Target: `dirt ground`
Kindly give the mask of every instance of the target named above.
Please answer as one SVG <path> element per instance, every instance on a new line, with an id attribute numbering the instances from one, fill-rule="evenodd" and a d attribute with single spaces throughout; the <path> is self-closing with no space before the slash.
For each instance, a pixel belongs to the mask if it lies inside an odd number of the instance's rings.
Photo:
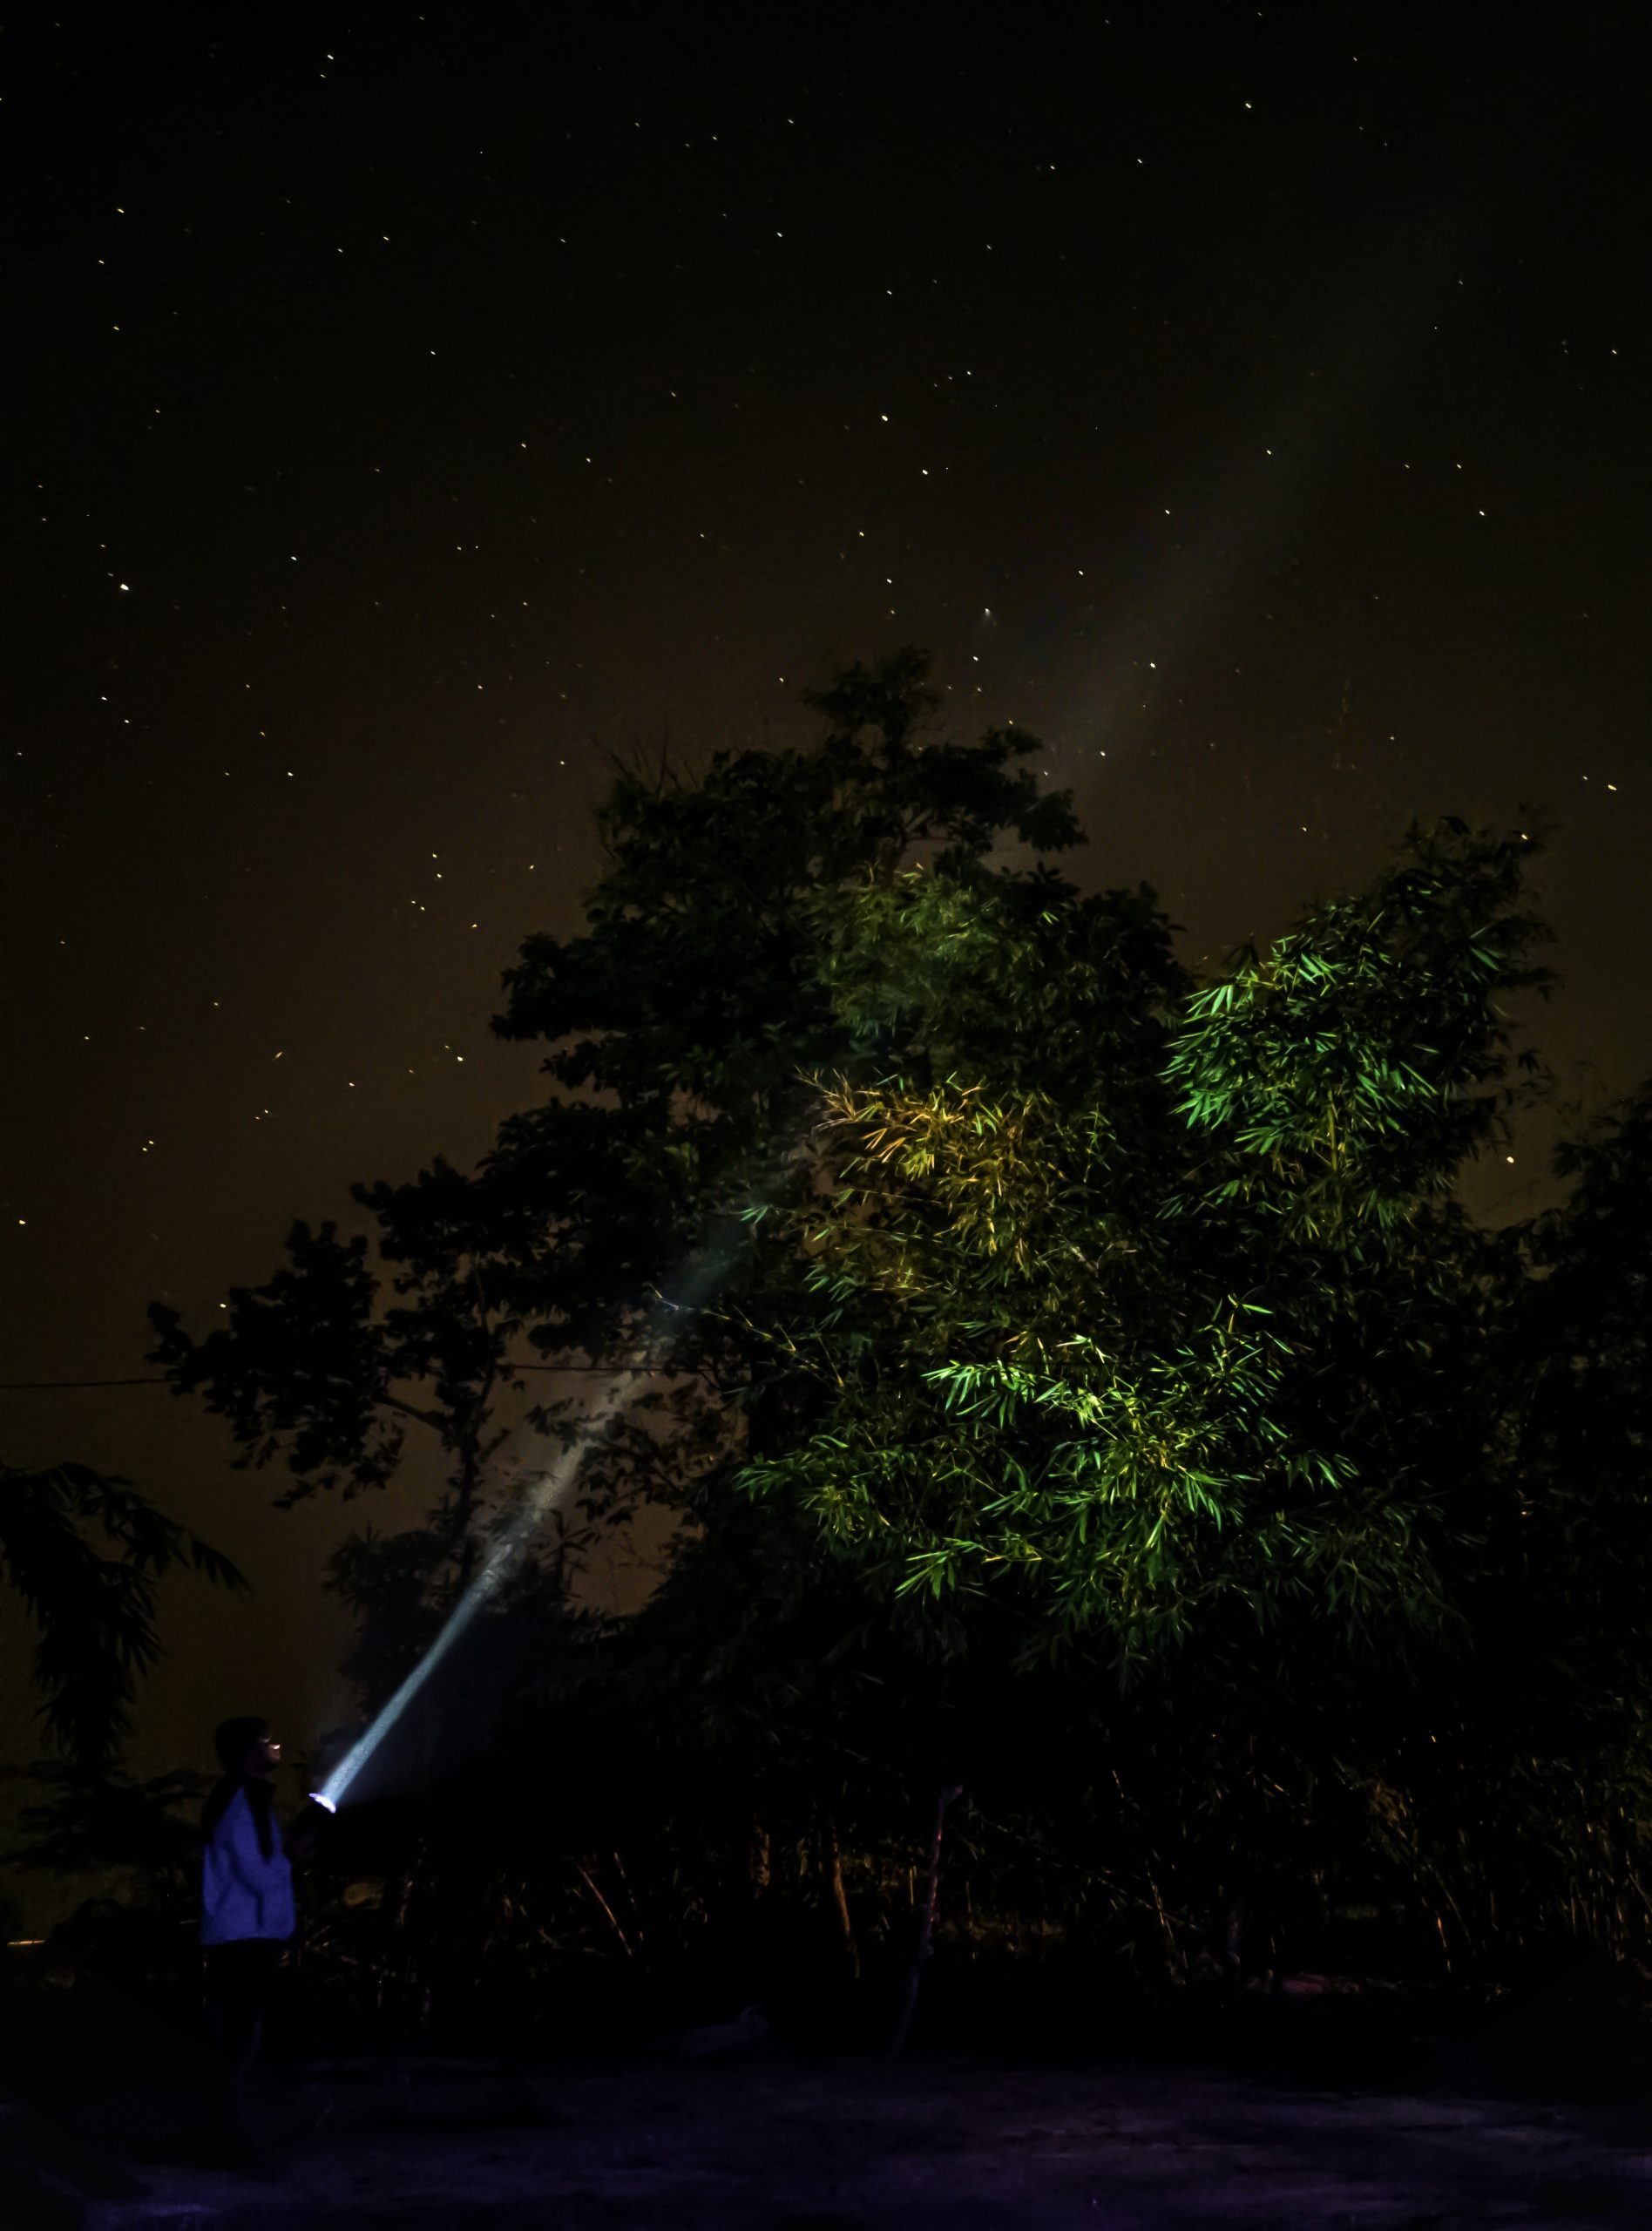
<path id="1" fill-rule="evenodd" d="M 778 2050 L 693 2061 L 644 2057 L 596 2068 L 524 2061 L 311 2065 L 256 2103 L 266 2167 L 254 2176 L 186 2165 L 158 2118 L 106 2137 L 100 2167 L 64 2151 L 26 2197 L 18 2180 L 0 2208 L 9 2231 L 77 2226 L 83 2231 L 341 2227 L 540 2227 L 542 2231 L 1156 2231 L 1195 2226 L 1284 2231 L 1352 2224 L 1380 2231 L 1652 2222 L 1652 2114 L 1644 2110 L 1327 2090 L 1171 2068 L 1053 2065 L 929 2050 L 901 2061 L 813 2059 Z"/>

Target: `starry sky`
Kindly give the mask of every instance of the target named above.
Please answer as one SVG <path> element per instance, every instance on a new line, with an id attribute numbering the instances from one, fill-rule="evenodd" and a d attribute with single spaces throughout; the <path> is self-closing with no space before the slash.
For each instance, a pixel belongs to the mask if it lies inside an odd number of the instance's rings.
<path id="1" fill-rule="evenodd" d="M 14 1463 L 72 1456 L 128 1473 L 242 1560 L 258 1589 L 249 1606 L 179 1594 L 140 1746 L 144 1764 L 192 1763 L 219 1712 L 267 1701 L 301 1738 L 330 1710 L 340 1624 L 315 1585 L 342 1511 L 273 1516 L 213 1425 L 151 1387 L 16 1386 L 141 1375 L 150 1299 L 206 1324 L 229 1282 L 266 1275 L 292 1215 L 346 1214 L 348 1183 L 472 1157 L 533 1090 L 534 1051 L 490 1040 L 500 972 L 530 930 L 571 930 L 596 865 L 589 815 L 619 753 L 805 740 L 801 688 L 902 641 L 932 646 L 951 719 L 1027 726 L 1091 831 L 1080 881 L 1155 883 L 1198 962 L 1371 872 L 1413 815 L 1553 826 L 1541 884 L 1567 985 L 1540 1029 L 1567 1094 L 1594 1100 L 1652 1068 L 1647 637 L 1652 424 L 1652 35 L 1638 6 L 1070 4 L 999 11 L 484 4 L 458 9 L 12 10 L 0 31 L 6 306 L 0 902 L 9 1085 L 0 1121 L 0 1455 Z M 1517 1214 L 1541 1185 L 1540 1142 L 1486 1195 Z"/>

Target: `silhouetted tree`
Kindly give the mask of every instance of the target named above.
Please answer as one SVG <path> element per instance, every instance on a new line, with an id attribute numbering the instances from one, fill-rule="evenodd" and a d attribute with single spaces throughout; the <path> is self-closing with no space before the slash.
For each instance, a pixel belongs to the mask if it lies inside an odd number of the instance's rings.
<path id="1" fill-rule="evenodd" d="M 186 1528 L 166 1517 L 126 1481 L 68 1461 L 36 1470 L 0 1465 L 0 1575 L 19 1598 L 36 1631 L 33 1668 L 45 1731 L 75 1777 L 86 1780 L 106 1774 L 131 1727 L 131 1710 L 138 1681 L 162 1654 L 155 1617 L 158 1583 L 172 1570 L 192 1570 L 216 1584 L 241 1589 L 246 1583 L 230 1561 Z"/>
<path id="2" fill-rule="evenodd" d="M 823 897 L 862 872 L 886 880 L 920 846 L 944 877 L 973 873 L 1004 837 L 1046 851 L 1080 841 L 1068 800 L 1043 795 L 1022 762 L 1039 748 L 1029 734 L 996 729 L 972 745 L 936 737 L 926 656 L 906 649 L 870 668 L 853 667 L 808 700 L 829 726 L 811 749 L 720 753 L 692 780 L 666 767 L 620 773 L 599 819 L 608 865 L 587 899 L 587 929 L 574 939 L 531 938 L 507 978 L 502 1035 L 545 1043 L 546 1098 L 503 1125 L 495 1150 L 468 1176 L 438 1161 L 411 1184 L 357 1186 L 374 1237 L 295 1225 L 285 1265 L 262 1287 L 233 1289 L 225 1322 L 200 1340 L 158 1305 L 156 1361 L 227 1421 L 247 1463 L 284 1465 L 287 1502 L 320 1488 L 373 1489 L 394 1475 L 413 1424 L 434 1434 L 447 1462 L 446 1488 L 423 1526 L 399 1536 L 356 1536 L 334 1568 L 371 1630 L 380 1610 L 388 1638 L 357 1663 L 382 1689 L 414 1655 L 469 1576 L 498 1509 L 486 1468 L 502 1447 L 501 1406 L 521 1400 L 531 1371 L 575 1366 L 584 1377 L 632 1366 L 674 1275 L 718 1252 L 718 1284 L 737 1292 L 749 1250 L 746 1211 L 811 1183 L 808 1140 L 800 1128 L 810 1066 L 849 1054 L 819 965 Z M 741 1398 L 758 1381 L 761 1345 L 731 1317 L 685 1312 L 674 1328 L 669 1372 L 612 1423 L 584 1468 L 584 1509 L 593 1516 L 640 1498 L 685 1509 L 734 1441 L 768 1426 Z M 531 1422 L 554 1441 L 579 1435 L 586 1407 L 577 1391 L 537 1403 Z"/>
<path id="3" fill-rule="evenodd" d="M 507 1775 L 472 1782 L 464 1836 L 441 1848 L 442 1914 L 495 1912 L 501 1867 L 525 1945 L 586 1925 L 640 1973 L 668 1944 L 755 1943 L 786 1868 L 847 1975 L 893 1923 L 940 1788 L 965 1782 L 947 1848 L 1001 1914 L 1041 1913 L 1182 1971 L 1205 1929 L 1256 1960 L 1351 1909 L 1405 1912 L 1428 1948 L 1538 1929 L 1556 1914 L 1615 1944 L 1646 1941 L 1647 1692 L 1637 1644 L 1652 1598 L 1646 1468 L 1648 1120 L 1643 1095 L 1566 1162 L 1569 1200 L 1531 1225 L 1493 1232 L 1466 1213 L 1457 1187 L 1541 1078 L 1512 1039 L 1508 999 L 1547 984 L 1524 884 L 1530 842 L 1451 823 L 1418 831 L 1373 880 L 1196 986 L 1149 889 L 1082 895 L 1044 859 L 1079 840 L 1068 801 L 1039 796 L 1017 730 L 963 746 L 936 737 L 925 661 L 908 651 L 816 695 L 827 733 L 810 750 L 717 755 L 699 775 L 623 770 L 599 817 L 607 857 L 579 935 L 525 943 L 496 1029 L 545 1048 L 544 1099 L 506 1121 L 480 1166 L 356 1190 L 371 1234 L 295 1226 L 286 1264 L 201 1340 L 158 1310 L 159 1360 L 229 1422 L 247 1462 L 282 1468 L 283 1499 L 375 1489 L 396 1474 L 415 1425 L 441 1448 L 445 1483 L 424 1524 L 346 1543 L 333 1574 L 362 1621 L 355 1672 L 382 1693 L 423 1645 L 515 1504 L 500 1454 L 519 1412 L 554 1450 L 587 1430 L 586 1383 L 636 1372 L 638 1399 L 605 1412 L 571 1513 L 486 1623 L 489 1712 L 560 1792 L 553 1829 Z M 660 1586 L 635 1618 L 588 1632 L 566 1617 L 564 1561 L 594 1529 L 640 1502 L 677 1522 Z"/>

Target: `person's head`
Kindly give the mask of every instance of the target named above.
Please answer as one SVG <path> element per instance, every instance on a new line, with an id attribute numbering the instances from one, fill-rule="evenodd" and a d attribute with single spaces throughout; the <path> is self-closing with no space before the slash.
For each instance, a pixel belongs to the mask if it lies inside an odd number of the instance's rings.
<path id="1" fill-rule="evenodd" d="M 214 1733 L 214 1746 L 224 1773 L 230 1775 L 250 1775 L 265 1779 L 272 1778 L 281 1763 L 281 1746 L 271 1734 L 269 1722 L 261 1718 L 241 1715 L 224 1721 Z"/>

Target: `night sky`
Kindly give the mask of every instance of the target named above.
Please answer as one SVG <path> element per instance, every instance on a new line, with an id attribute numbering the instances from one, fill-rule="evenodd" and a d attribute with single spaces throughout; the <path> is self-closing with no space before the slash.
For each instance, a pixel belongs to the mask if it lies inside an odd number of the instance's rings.
<path id="1" fill-rule="evenodd" d="M 1 797 L 8 1085 L 0 1149 L 4 1380 L 141 1375 L 150 1299 L 205 1326 L 229 1283 L 267 1275 L 292 1215 L 346 1214 L 348 1183 L 472 1157 L 534 1089 L 535 1050 L 490 1040 L 500 973 L 527 932 L 572 929 L 596 864 L 589 817 L 617 753 L 807 739 L 799 689 L 903 641 L 929 644 L 958 725 L 1025 724 L 1090 830 L 1083 883 L 1154 882 L 1199 960 L 1371 873 L 1413 815 L 1555 824 L 1540 880 L 1567 987 L 1540 1025 L 1567 1093 L 1596 1098 L 1652 1068 L 1647 627 L 1652 501 L 1652 38 L 1639 5 L 739 10 L 477 4 L 461 10 L 12 10 L 0 34 L 6 321 Z M 338 1614 L 316 1592 L 323 1551 L 359 1509 L 269 1515 L 265 1482 L 230 1473 L 221 1432 L 157 1388 L 0 1394 L 0 1454 L 14 1464 L 69 1455 L 125 1472 L 242 1560 L 259 1589 L 249 1608 L 178 1590 L 141 1761 L 193 1764 L 222 1710 L 273 1709 L 298 1742 L 337 1706 Z M 1531 1205 L 1536 1150 L 1490 1189 L 1500 1213 Z"/>

